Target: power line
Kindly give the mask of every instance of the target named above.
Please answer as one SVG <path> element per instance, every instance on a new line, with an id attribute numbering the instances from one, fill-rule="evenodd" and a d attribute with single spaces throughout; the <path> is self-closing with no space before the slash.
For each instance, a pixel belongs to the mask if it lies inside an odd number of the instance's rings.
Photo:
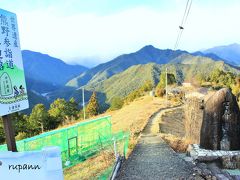
<path id="1" fill-rule="evenodd" d="M 179 34 L 178 32 L 178 36 L 174 47 L 174 50 L 176 50 L 178 46 L 180 40 L 181 34 L 182 36 L 183 29 L 180 29 Z"/>
<path id="2" fill-rule="evenodd" d="M 182 21 L 181 26 L 183 26 L 184 21 L 187 10 L 189 2 L 189 0 L 188 0 L 186 5 L 185 10 L 184 12 Z"/>
<path id="3" fill-rule="evenodd" d="M 192 0 L 191 0 L 189 6 L 185 19 L 184 24 L 185 26 L 186 22 L 186 21 L 188 17 L 191 7 L 192 3 Z"/>
<path id="4" fill-rule="evenodd" d="M 179 27 L 179 31 L 176 42 L 174 46 L 174 50 L 176 50 L 178 48 L 181 37 L 186 23 L 191 7 L 192 3 L 192 0 L 187 0 L 186 6 L 185 9 L 181 23 Z"/>

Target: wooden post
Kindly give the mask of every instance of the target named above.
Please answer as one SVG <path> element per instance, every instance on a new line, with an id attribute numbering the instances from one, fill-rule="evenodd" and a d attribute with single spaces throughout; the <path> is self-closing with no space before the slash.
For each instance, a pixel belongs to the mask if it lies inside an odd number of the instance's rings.
<path id="1" fill-rule="evenodd" d="M 82 97 L 83 105 L 82 103 L 83 107 L 84 119 L 85 121 L 86 118 L 85 105 L 85 97 L 84 86 L 82 89 Z"/>
<path id="2" fill-rule="evenodd" d="M 14 129 L 12 125 L 12 122 L 8 115 L 4 115 L 6 116 L 2 116 L 4 126 L 5 136 L 6 134 L 6 139 L 8 150 L 8 151 L 17 152 L 16 142 L 15 140 L 15 136 Z"/>
<path id="3" fill-rule="evenodd" d="M 168 88 L 167 90 L 168 86 L 167 88 L 168 84 L 168 68 L 166 66 L 166 78 L 165 76 L 166 80 L 166 101 L 168 104 Z"/>

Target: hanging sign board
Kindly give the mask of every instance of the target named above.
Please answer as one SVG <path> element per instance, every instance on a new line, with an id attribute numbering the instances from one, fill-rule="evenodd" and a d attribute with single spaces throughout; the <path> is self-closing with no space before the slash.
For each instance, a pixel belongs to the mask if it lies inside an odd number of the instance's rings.
<path id="1" fill-rule="evenodd" d="M 25 78 L 23 65 L 22 60 L 22 56 L 20 46 L 18 27 L 16 14 L 0 9 L 0 116 L 6 115 L 26 109 L 29 107 Z"/>

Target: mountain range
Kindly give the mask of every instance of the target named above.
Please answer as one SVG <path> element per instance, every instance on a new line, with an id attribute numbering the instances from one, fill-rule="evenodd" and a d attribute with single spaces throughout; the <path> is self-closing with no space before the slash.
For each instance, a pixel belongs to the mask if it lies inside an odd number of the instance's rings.
<path id="1" fill-rule="evenodd" d="M 106 63 L 100 64 L 93 68 L 89 69 L 79 65 L 69 65 L 60 60 L 45 54 L 29 51 L 23 51 L 23 59 L 28 88 L 31 92 L 31 96 L 37 99 L 46 99 L 49 103 L 53 101 L 58 97 L 67 99 L 74 97 L 79 103 L 81 100 L 81 88 L 84 87 L 86 91 L 86 101 L 90 98 L 92 91 L 96 91 L 101 102 L 101 103 L 108 102 L 115 96 L 124 97 L 134 90 L 140 87 L 146 80 L 150 80 L 156 85 L 159 81 L 160 73 L 165 70 L 166 66 L 169 68 L 170 72 L 174 73 L 179 82 L 189 79 L 200 73 L 209 74 L 213 69 L 217 68 L 235 73 L 240 73 L 239 68 L 235 67 L 237 64 L 237 56 L 236 56 L 234 61 L 225 56 L 219 53 L 215 53 L 210 49 L 193 53 L 190 53 L 186 51 L 176 50 L 176 51 L 169 49 L 163 50 L 156 48 L 151 45 L 148 45 L 133 53 L 121 55 Z M 236 45 L 227 47 L 228 51 L 233 47 L 233 50 L 239 51 L 236 47 L 240 45 Z M 235 56 L 239 53 L 235 52 Z"/>
<path id="2" fill-rule="evenodd" d="M 165 50 L 161 50 L 154 47 L 151 45 L 149 45 L 144 47 L 138 51 L 133 53 L 121 55 L 110 61 L 99 65 L 81 74 L 77 77 L 68 82 L 66 85 L 70 87 L 80 87 L 90 83 L 92 84 L 100 82 L 104 80 L 105 80 L 113 75 L 121 72 L 134 65 L 141 64 L 146 64 L 152 62 L 159 64 L 165 64 L 169 62 L 169 60 L 173 59 L 177 57 L 182 54 L 187 53 L 186 51 L 179 51 L 181 50 L 174 51 L 169 49 Z"/>
<path id="3" fill-rule="evenodd" d="M 203 51 L 204 55 L 205 54 L 211 53 L 216 55 L 222 58 L 223 60 L 224 58 L 226 62 L 233 65 L 240 66 L 240 45 L 236 43 L 232 44 L 224 46 L 219 46 L 208 49 Z"/>
<path id="4" fill-rule="evenodd" d="M 24 67 L 27 84 L 29 89 L 33 90 L 39 93 L 46 93 L 50 91 L 52 91 L 59 88 L 63 86 L 70 80 L 76 76 L 89 69 L 85 67 L 80 65 L 70 65 L 59 59 L 50 56 L 46 54 L 42 54 L 40 53 L 27 50 L 23 50 L 22 53 Z"/>
<path id="5" fill-rule="evenodd" d="M 25 74 L 26 81 L 28 92 L 30 108 L 24 111 L 25 113 L 29 113 L 34 106 L 38 103 L 43 103 L 48 109 L 50 103 L 45 96 L 42 96 L 46 93 L 51 92 L 60 88 L 64 87 L 67 82 L 76 76 L 87 70 L 88 68 L 78 65 L 71 65 L 67 64 L 61 60 L 50 56 L 49 55 L 31 51 L 27 50 L 23 50 L 22 53 L 23 62 Z"/>
<path id="6" fill-rule="evenodd" d="M 101 93 L 105 95 L 105 101 L 110 102 L 113 97 L 119 97 L 123 98 L 127 96 L 131 92 L 139 88 L 147 81 L 151 81 L 155 86 L 159 81 L 161 72 L 165 72 L 166 67 L 168 68 L 168 72 L 174 74 L 176 78 L 177 82 L 181 83 L 186 80 L 190 80 L 196 76 L 200 74 L 206 75 L 211 73 L 215 69 L 220 69 L 226 71 L 230 71 L 238 75 L 240 72 L 239 70 L 227 64 L 222 61 L 216 61 L 210 58 L 206 57 L 198 56 L 194 56 L 190 54 L 183 54 L 169 61 L 169 63 L 161 64 L 154 63 L 140 64 L 134 65 L 121 72 L 114 75 L 96 83 L 89 81 L 87 85 L 84 86 L 85 89 L 91 92 L 96 91 Z M 74 90 L 73 96 L 77 97 L 81 97 L 81 90 Z"/>

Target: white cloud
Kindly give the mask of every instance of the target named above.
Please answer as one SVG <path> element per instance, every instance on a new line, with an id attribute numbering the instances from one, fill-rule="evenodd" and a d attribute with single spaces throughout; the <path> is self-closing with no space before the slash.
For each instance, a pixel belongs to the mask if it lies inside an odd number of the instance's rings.
<path id="1" fill-rule="evenodd" d="M 66 61 L 76 57 L 99 57 L 100 61 L 108 60 L 120 54 L 125 53 L 132 52 L 147 44 L 151 44 L 159 48 L 173 48 L 178 32 L 178 26 L 180 23 L 185 5 L 185 3 L 180 4 L 180 0 L 176 0 L 179 7 L 173 7 L 173 11 L 158 11 L 144 7 L 139 7 L 130 9 L 113 14 L 102 16 L 94 14 L 78 13 L 74 13 L 74 15 L 65 16 L 51 8 L 43 11 L 26 12 L 18 13 L 18 16 L 22 49 L 28 49 L 50 54 L 56 57 L 62 58 Z M 224 7 L 211 6 L 207 7 L 196 3 L 192 7 L 180 44 L 180 48 L 192 51 L 217 45 L 227 44 L 234 42 L 239 42 L 240 38 L 240 25 L 237 20 L 240 16 L 240 12 L 235 4 L 226 8 Z"/>

